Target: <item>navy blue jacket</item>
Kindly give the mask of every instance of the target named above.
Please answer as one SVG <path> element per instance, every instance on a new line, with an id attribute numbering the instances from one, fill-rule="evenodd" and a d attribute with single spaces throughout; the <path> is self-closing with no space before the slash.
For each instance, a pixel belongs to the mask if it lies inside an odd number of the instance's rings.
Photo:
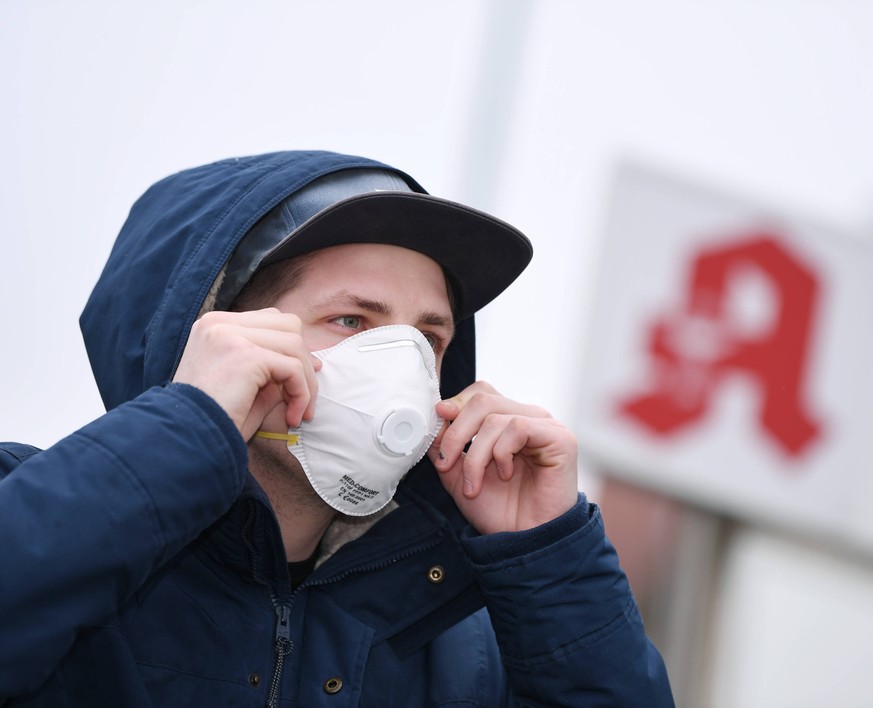
<path id="1" fill-rule="evenodd" d="M 323 173 L 377 163 L 336 154 L 298 152 L 224 161 L 176 174 L 155 185 L 134 205 L 80 322 L 107 414 L 43 452 L 20 444 L 0 444 L 0 706 L 262 706 L 271 701 L 280 706 L 673 706 L 663 662 L 647 638 L 626 579 L 604 534 L 600 512 L 581 495 L 575 508 L 560 518 L 527 532 L 479 536 L 465 523 L 425 457 L 400 486 L 397 509 L 322 563 L 296 591 L 292 588 L 278 525 L 267 498 L 247 470 L 247 447 L 230 420 L 212 399 L 193 387 L 169 383 L 194 319 L 216 275 L 246 231 L 284 197 Z M 474 380 L 473 321 L 463 321 L 443 363 L 442 393 L 449 396 Z"/>

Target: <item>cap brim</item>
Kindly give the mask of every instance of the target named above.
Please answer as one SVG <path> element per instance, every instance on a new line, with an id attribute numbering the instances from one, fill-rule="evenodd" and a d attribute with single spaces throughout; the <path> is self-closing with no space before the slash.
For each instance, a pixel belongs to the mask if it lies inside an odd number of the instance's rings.
<path id="1" fill-rule="evenodd" d="M 375 243 L 395 245 L 418 251 L 432 258 L 443 267 L 452 285 L 457 316 L 461 321 L 489 303 L 515 280 L 532 259 L 532 248 L 528 239 L 518 230 L 495 217 L 463 205 L 426 194 L 407 192 L 372 192 L 354 196 L 336 203 L 316 214 L 297 228 L 280 244 L 265 256 L 262 266 L 330 246 L 358 243 Z"/>

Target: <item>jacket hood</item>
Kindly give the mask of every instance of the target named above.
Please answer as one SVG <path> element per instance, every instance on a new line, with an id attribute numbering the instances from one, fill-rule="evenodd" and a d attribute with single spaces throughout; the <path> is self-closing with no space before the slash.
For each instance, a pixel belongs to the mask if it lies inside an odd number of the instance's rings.
<path id="1" fill-rule="evenodd" d="M 107 411 L 133 398 L 153 386 L 170 382 L 193 324 L 219 273 L 250 229 L 280 202 L 316 179 L 330 173 L 359 168 L 386 169 L 399 175 L 413 191 L 426 194 L 424 189 L 408 175 L 385 164 L 360 157 L 317 151 L 292 151 L 225 160 L 179 172 L 153 185 L 133 206 L 81 316 L 80 324 L 93 373 Z M 474 320 L 471 316 L 457 325 L 456 336 L 445 355 L 441 376 L 442 396 L 449 397 L 475 380 Z"/>

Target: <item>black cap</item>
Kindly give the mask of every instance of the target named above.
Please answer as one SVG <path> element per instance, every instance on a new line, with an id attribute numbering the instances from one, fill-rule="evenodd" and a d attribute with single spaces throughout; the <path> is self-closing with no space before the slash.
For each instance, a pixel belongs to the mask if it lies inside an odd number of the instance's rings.
<path id="1" fill-rule="evenodd" d="M 533 257 L 531 243 L 521 232 L 499 219 L 461 204 L 413 191 L 398 174 L 385 169 L 357 168 L 333 173 L 320 178 L 289 196 L 250 230 L 229 262 L 215 305 L 216 309 L 225 309 L 257 270 L 273 263 L 331 246 L 358 243 L 377 243 L 401 246 L 427 255 L 441 265 L 452 287 L 458 321 L 466 318 L 486 305 L 512 283 Z"/>

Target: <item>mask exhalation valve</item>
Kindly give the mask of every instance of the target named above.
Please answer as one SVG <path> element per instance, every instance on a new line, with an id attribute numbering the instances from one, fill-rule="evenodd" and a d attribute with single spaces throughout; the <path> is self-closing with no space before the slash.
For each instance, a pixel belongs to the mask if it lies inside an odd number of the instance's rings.
<path id="1" fill-rule="evenodd" d="M 384 419 L 376 436 L 379 443 L 383 449 L 392 454 L 407 456 L 413 453 L 428 433 L 427 423 L 419 411 L 410 407 L 401 407 L 392 410 Z"/>

